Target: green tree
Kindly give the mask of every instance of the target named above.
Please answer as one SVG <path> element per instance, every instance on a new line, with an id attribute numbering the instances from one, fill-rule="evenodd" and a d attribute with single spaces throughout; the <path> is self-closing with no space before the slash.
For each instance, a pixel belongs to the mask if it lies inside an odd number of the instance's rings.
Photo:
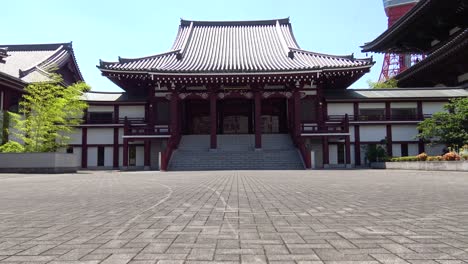
<path id="1" fill-rule="evenodd" d="M 394 88 L 395 88 L 399 87 L 397 85 L 398 83 L 396 79 L 392 78 L 390 78 L 390 79 L 384 82 L 374 82 L 370 80 L 367 81 L 369 88 L 376 89 Z"/>
<path id="2" fill-rule="evenodd" d="M 418 129 L 422 132 L 418 133 L 418 137 L 424 140 L 448 145 L 449 146 L 462 146 L 468 143 L 468 98 L 462 98 L 452 99 L 448 104 L 444 105 L 445 112 L 438 112 L 433 114 L 432 117 L 425 120 L 418 125 Z"/>
<path id="3" fill-rule="evenodd" d="M 19 114 L 10 113 L 13 129 L 9 132 L 18 139 L 24 142 L 25 152 L 55 152 L 58 148 L 66 146 L 70 138 L 69 135 L 72 131 L 73 127 L 81 123 L 84 111 L 87 107 L 87 103 L 82 100 L 83 93 L 91 89 L 85 82 L 79 82 L 66 87 L 64 85 L 61 77 L 54 74 L 53 81 L 49 82 L 36 83 L 28 85 L 25 89 L 26 92 L 19 104 Z"/>

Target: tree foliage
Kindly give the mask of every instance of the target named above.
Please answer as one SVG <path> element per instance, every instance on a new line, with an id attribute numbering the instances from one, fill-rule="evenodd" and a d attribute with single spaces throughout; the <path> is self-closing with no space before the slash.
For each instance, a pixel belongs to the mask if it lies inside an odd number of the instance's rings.
<path id="1" fill-rule="evenodd" d="M 20 153 L 25 151 L 25 150 L 24 146 L 19 143 L 15 141 L 9 141 L 1 146 L 0 147 L 0 153 Z"/>
<path id="2" fill-rule="evenodd" d="M 390 78 L 390 79 L 384 82 L 374 82 L 370 80 L 368 80 L 368 82 L 369 88 L 376 89 L 394 88 L 395 88 L 399 87 L 397 85 L 398 83 L 396 79 L 392 78 Z"/>
<path id="3" fill-rule="evenodd" d="M 468 143 L 468 98 L 460 98 L 456 99 L 452 99 L 448 104 L 444 105 L 445 112 L 438 112 L 433 114 L 431 118 L 425 120 L 418 125 L 418 129 L 421 131 L 418 135 L 419 138 L 429 141 L 448 145 L 449 146 L 462 146 Z"/>
<path id="4" fill-rule="evenodd" d="M 24 142 L 25 152 L 52 152 L 66 145 L 70 139 L 69 134 L 73 131 L 73 126 L 81 124 L 84 111 L 87 107 L 87 103 L 81 99 L 83 93 L 90 90 L 89 86 L 83 82 L 79 82 L 66 87 L 62 85 L 62 79 L 59 75 L 54 75 L 53 81 L 49 82 L 36 83 L 28 85 L 25 89 L 26 92 L 19 104 L 19 114 L 10 113 L 13 126 L 11 133 L 18 139 Z"/>

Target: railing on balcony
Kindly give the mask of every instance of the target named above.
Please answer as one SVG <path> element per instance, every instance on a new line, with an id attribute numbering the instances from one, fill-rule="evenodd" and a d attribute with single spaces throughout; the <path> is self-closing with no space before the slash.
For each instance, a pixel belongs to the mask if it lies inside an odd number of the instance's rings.
<path id="1" fill-rule="evenodd" d="M 334 123 L 302 123 L 301 126 L 301 132 L 305 134 L 318 134 L 341 133 L 349 133 L 349 119 L 348 115 L 343 115 L 339 120 L 337 116 L 334 121 L 337 121 Z"/>
<path id="2" fill-rule="evenodd" d="M 125 130 L 125 135 L 170 135 L 170 129 L 168 125 L 129 125 Z"/>
<path id="3" fill-rule="evenodd" d="M 349 115 L 349 120 L 352 121 L 416 121 L 425 119 L 431 117 L 431 115 L 427 114 L 420 116 L 416 114 L 412 115 L 391 115 L 388 119 L 386 115 Z M 343 120 L 344 119 L 344 115 L 329 115 L 326 121 L 333 122 L 339 122 Z"/>
<path id="4" fill-rule="evenodd" d="M 88 115 L 84 122 L 86 124 L 124 124 L 125 122 L 125 118 L 120 118 L 116 121 L 112 116 L 107 117 L 105 116 L 98 117 L 100 116 L 90 116 Z M 144 119 L 146 118 L 127 118 L 128 121 L 133 124 L 144 124 L 146 120 Z"/>

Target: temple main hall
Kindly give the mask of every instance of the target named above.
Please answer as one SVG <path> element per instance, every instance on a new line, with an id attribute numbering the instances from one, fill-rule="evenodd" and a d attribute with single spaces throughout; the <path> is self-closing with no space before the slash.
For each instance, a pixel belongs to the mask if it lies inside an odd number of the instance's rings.
<path id="1" fill-rule="evenodd" d="M 256 21 L 228 21 L 218 22 L 181 20 L 177 36 L 170 51 L 141 58 L 119 58 L 117 62 L 100 62 L 98 67 L 103 75 L 125 90 L 125 101 L 147 101 L 144 124 L 141 120 L 126 119 L 123 147 L 123 156 L 127 156 L 130 142 L 143 142 L 149 157 L 151 152 L 147 146 L 166 139 L 162 164 L 166 163 L 180 146 L 210 152 L 206 157 L 226 155 L 225 150 L 252 152 L 260 155 L 287 150 L 297 149 L 305 156 L 310 155 L 305 146 L 305 138 L 311 138 L 318 142 L 333 137 L 344 141 L 343 157 L 350 165 L 350 148 L 349 119 L 346 115 L 334 117 L 331 123 L 327 119 L 324 92 L 328 90 L 344 90 L 368 71 L 374 63 L 371 58 L 359 59 L 352 56 L 339 56 L 319 53 L 301 49 L 295 38 L 289 19 Z M 123 166 L 128 166 L 128 159 L 123 159 Z M 296 147 L 288 149 L 288 145 Z M 311 167 L 310 162 L 305 165 Z"/>

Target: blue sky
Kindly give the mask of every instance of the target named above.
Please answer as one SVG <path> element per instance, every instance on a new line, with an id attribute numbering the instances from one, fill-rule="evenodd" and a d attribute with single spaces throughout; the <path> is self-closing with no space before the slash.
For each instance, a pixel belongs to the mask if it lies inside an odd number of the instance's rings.
<path id="1" fill-rule="evenodd" d="M 96 91 L 121 91 L 118 87 L 102 76 L 96 66 L 100 59 L 107 61 L 116 61 L 118 56 L 129 58 L 147 56 L 166 51 L 170 48 L 177 32 L 180 18 L 195 20 L 257 20 L 290 17 L 295 36 L 301 48 L 312 51 L 340 55 L 355 53 L 355 57 L 366 57 L 360 51 L 360 46 L 376 37 L 386 29 L 387 21 L 381 0 L 233 0 L 229 1 L 217 0 L 204 1 L 200 0 L 166 0 L 162 1 L 138 0 L 82 0 L 74 1 L 52 0 L 16 0 L 2 3 L 2 13 L 0 20 L 2 25 L 1 44 L 48 43 L 73 41 L 73 45 L 81 71 L 87 83 Z M 375 64 L 370 73 L 351 86 L 354 88 L 368 88 L 367 80 L 377 80 L 382 66 L 382 55 L 374 54 Z"/>

